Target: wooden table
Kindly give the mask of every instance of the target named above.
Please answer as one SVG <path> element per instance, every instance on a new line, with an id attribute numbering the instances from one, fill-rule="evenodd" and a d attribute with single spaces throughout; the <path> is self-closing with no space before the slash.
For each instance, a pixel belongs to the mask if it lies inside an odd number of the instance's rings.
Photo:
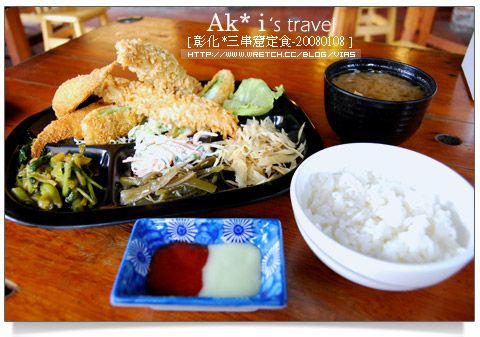
<path id="1" fill-rule="evenodd" d="M 212 313 L 155 311 L 145 308 L 123 308 L 111 306 L 109 302 L 110 291 L 133 224 L 128 224 L 81 230 L 46 230 L 27 227 L 5 220 L 5 276 L 17 283 L 21 289 L 17 294 L 6 300 L 5 315 L 7 321 L 53 320 L 119 320 L 162 321 L 259 320 L 263 321 L 280 320 L 442 320 L 468 321 L 474 319 L 474 262 L 450 279 L 430 288 L 409 292 L 385 292 L 359 286 L 341 277 L 324 265 L 310 250 L 301 236 L 294 220 L 288 193 L 272 199 L 240 207 L 198 214 L 203 217 L 274 217 L 280 219 L 283 227 L 288 291 L 288 306 L 282 310 L 268 310 L 249 313 Z M 55 90 L 63 81 L 111 62 L 115 57 L 113 44 L 119 38 L 142 37 L 161 44 L 171 50 L 180 58 L 179 50 L 186 47 L 186 37 L 205 32 L 207 25 L 190 22 L 145 18 L 139 22 L 130 24 L 112 23 L 6 71 L 6 135 L 25 118 L 49 106 Z M 438 90 L 420 129 L 401 146 L 423 153 L 448 165 L 474 184 L 474 109 L 460 66 L 462 57 L 441 52 L 414 50 L 383 45 L 355 42 L 354 48 L 362 49 L 362 56 L 386 57 L 418 66 L 434 77 L 438 84 Z M 272 86 L 282 83 L 288 95 L 304 109 L 323 138 L 327 147 L 340 142 L 328 125 L 324 112 L 323 97 L 323 73 L 326 66 L 335 60 L 180 60 L 189 73 L 200 79 L 208 79 L 220 68 L 230 68 L 238 79 L 253 77 L 263 78 Z M 439 143 L 434 138 L 439 132 L 457 136 L 462 140 L 462 145 L 452 146 Z"/>

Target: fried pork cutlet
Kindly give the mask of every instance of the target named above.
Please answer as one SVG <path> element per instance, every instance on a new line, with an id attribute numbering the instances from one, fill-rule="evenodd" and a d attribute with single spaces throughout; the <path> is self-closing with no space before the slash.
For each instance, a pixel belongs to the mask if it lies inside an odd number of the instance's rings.
<path id="1" fill-rule="evenodd" d="M 181 66 L 173 55 L 168 51 L 152 44 L 139 39 L 123 39 L 114 44 L 117 51 L 117 62 L 124 67 L 128 67 L 129 70 L 135 73 L 140 81 L 150 84 L 161 90 L 176 93 L 181 92 L 185 94 L 198 93 L 202 88 L 200 82 L 193 77 L 188 75 L 185 69 Z"/>
<path id="2" fill-rule="evenodd" d="M 143 119 L 143 116 L 137 115 L 131 108 L 126 106 L 108 105 L 91 111 L 81 122 L 81 127 L 84 140 L 86 145 L 90 145 L 107 144 L 111 141 L 126 135 L 133 127 L 141 123 Z"/>
<path id="3" fill-rule="evenodd" d="M 207 83 L 199 94 L 199 95 L 215 102 L 223 106 L 223 102 L 227 99 L 233 94 L 235 87 L 235 81 L 233 73 L 229 69 L 224 69 L 217 72 L 212 79 L 212 80 Z"/>
<path id="4" fill-rule="evenodd" d="M 74 78 L 68 80 L 60 85 L 55 94 L 52 101 L 52 107 L 57 117 L 60 118 L 72 112 L 93 93 L 96 88 L 103 83 L 106 77 L 112 70 L 115 64 L 113 63 L 98 69 L 95 69 L 90 73 L 86 75 L 80 75 Z"/>
<path id="5" fill-rule="evenodd" d="M 100 103 L 92 103 L 86 107 L 73 112 L 53 121 L 49 124 L 38 134 L 31 147 L 31 154 L 32 158 L 36 158 L 40 156 L 45 146 L 49 143 L 53 143 L 73 137 L 79 139 L 83 138 L 81 127 L 81 122 L 88 113 L 97 108 L 104 106 Z"/>

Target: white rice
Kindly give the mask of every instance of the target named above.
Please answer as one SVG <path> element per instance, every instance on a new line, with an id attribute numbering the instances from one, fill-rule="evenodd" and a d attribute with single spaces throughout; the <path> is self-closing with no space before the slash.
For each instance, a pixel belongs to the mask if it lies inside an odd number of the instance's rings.
<path id="1" fill-rule="evenodd" d="M 305 200 L 309 217 L 325 233 L 340 243 L 357 251 L 383 260 L 407 263 L 423 263 L 443 260 L 458 254 L 465 250 L 458 242 L 458 234 L 453 216 L 454 212 L 449 206 L 441 203 L 436 195 L 427 195 L 399 183 L 392 181 L 372 172 L 355 173 L 344 170 L 336 173 L 317 173 L 310 178 Z"/>

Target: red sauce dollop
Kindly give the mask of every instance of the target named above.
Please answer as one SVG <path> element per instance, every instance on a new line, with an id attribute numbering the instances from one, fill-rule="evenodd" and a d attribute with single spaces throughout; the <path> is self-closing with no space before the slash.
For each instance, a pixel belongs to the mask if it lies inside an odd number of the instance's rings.
<path id="1" fill-rule="evenodd" d="M 147 280 L 147 292 L 154 295 L 191 296 L 197 296 L 201 290 L 203 285 L 202 278 L 202 270 L 207 261 L 208 255 L 208 247 L 196 244 L 178 243 L 175 243 L 163 246 L 156 250 L 153 255 Z"/>

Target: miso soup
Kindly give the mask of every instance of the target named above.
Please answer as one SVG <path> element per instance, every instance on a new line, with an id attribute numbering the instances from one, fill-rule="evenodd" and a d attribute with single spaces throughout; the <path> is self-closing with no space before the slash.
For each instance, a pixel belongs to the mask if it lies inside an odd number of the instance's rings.
<path id="1" fill-rule="evenodd" d="M 363 72 L 358 71 L 354 72 L 346 73 L 337 76 L 332 79 L 333 84 L 345 90 L 360 96 L 382 100 L 391 101 L 399 101 L 416 100 L 425 97 L 425 92 L 421 87 L 403 78 L 386 73 L 380 72 Z"/>

